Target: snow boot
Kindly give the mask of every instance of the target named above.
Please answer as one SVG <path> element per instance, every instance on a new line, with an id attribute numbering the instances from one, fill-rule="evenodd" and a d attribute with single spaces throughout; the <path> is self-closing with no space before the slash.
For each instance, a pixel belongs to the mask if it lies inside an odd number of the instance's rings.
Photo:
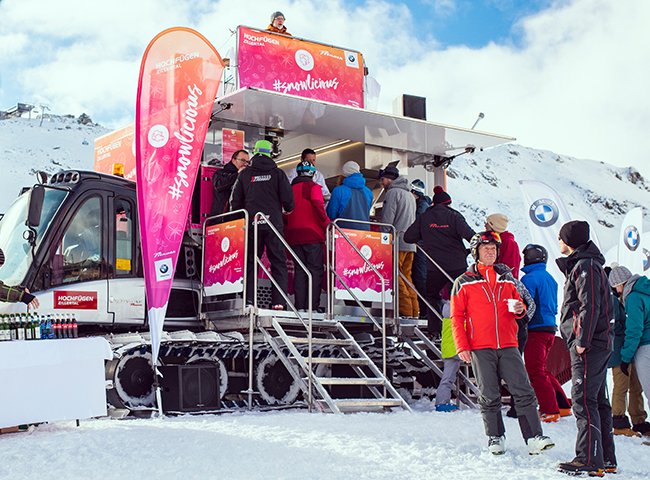
<path id="1" fill-rule="evenodd" d="M 560 463 L 558 466 L 558 472 L 564 473 L 568 475 L 575 476 L 587 474 L 588 476 L 595 477 L 605 477 L 605 472 L 604 468 L 598 468 L 594 466 L 585 464 L 578 459 L 574 459 L 573 461 Z"/>
<path id="2" fill-rule="evenodd" d="M 448 404 L 439 404 L 435 406 L 435 410 L 438 412 L 454 412 L 459 410 L 459 408 L 457 405 L 450 403 L 446 403 Z"/>
<path id="3" fill-rule="evenodd" d="M 615 462 L 609 461 L 605 461 L 604 466 L 605 464 L 605 473 L 610 474 L 616 474 L 617 472 L 617 465 Z"/>
<path id="4" fill-rule="evenodd" d="M 635 431 L 631 428 L 628 427 L 624 428 L 614 428 L 613 431 L 614 435 L 620 436 L 635 437 L 642 437 L 641 433 Z"/>
<path id="5" fill-rule="evenodd" d="M 539 455 L 542 451 L 547 450 L 555 446 L 554 442 L 547 436 L 539 435 L 528 439 L 527 442 L 529 453 L 531 455 Z"/>
<path id="6" fill-rule="evenodd" d="M 490 436 L 488 442 L 488 451 L 494 455 L 500 455 L 504 454 L 506 450 L 505 447 L 505 436 Z"/>
<path id="7" fill-rule="evenodd" d="M 646 422 L 641 423 L 633 425 L 632 430 L 641 434 L 642 435 L 646 436 L 650 436 L 650 423 Z"/>
<path id="8" fill-rule="evenodd" d="M 570 416 L 572 415 L 572 411 L 571 407 L 567 407 L 569 408 L 559 408 L 559 411 L 560 417 L 565 417 Z"/>
<path id="9" fill-rule="evenodd" d="M 560 418 L 560 414 L 559 413 L 555 414 L 551 414 L 543 413 L 541 414 L 540 415 L 540 420 L 545 423 L 553 423 L 558 422 Z"/>

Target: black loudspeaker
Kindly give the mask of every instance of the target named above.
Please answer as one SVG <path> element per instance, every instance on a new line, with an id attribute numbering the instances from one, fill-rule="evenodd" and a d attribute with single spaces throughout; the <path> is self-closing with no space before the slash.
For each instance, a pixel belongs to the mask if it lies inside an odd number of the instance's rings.
<path id="1" fill-rule="evenodd" d="M 417 119 L 426 120 L 426 98 L 404 94 L 403 97 L 403 116 Z"/>
<path id="2" fill-rule="evenodd" d="M 219 391 L 219 370 L 217 366 L 212 364 L 194 364 L 190 365 L 172 365 L 158 367 L 163 376 L 160 383 L 161 388 L 163 412 L 192 412 L 219 409 L 221 405 Z"/>

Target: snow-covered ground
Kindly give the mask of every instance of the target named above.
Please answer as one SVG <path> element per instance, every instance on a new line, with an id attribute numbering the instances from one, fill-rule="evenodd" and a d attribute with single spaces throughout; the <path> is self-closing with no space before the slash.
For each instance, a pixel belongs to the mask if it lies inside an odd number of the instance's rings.
<path id="1" fill-rule="evenodd" d="M 576 428 L 574 417 L 563 418 L 559 423 L 545 426 L 545 431 L 556 443 L 556 447 L 538 456 L 529 456 L 514 419 L 506 418 L 507 452 L 502 457 L 488 454 L 480 413 L 468 410 L 449 414 L 421 410 L 414 413 L 331 415 L 292 411 L 196 416 L 156 419 L 83 421 L 78 429 L 72 422 L 40 426 L 30 432 L 0 436 L 0 479 L 76 479 L 121 480 L 150 478 L 163 479 L 384 479 L 497 480 L 568 478 L 555 470 L 558 462 L 573 459 Z M 615 437 L 621 479 L 646 479 L 650 473 L 650 447 L 642 445 L 640 439 Z"/>

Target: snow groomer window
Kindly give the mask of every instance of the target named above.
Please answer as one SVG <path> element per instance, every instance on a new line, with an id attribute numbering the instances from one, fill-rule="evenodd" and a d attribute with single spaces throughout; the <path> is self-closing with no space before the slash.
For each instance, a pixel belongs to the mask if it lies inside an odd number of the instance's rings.
<path id="1" fill-rule="evenodd" d="M 101 200 L 98 196 L 87 200 L 76 213 L 64 234 L 55 256 L 52 276 L 54 285 L 92 280 L 101 278 Z"/>
<path id="2" fill-rule="evenodd" d="M 128 200 L 119 198 L 115 200 L 115 271 L 116 275 L 128 275 L 132 274 L 133 264 L 133 205 Z"/>

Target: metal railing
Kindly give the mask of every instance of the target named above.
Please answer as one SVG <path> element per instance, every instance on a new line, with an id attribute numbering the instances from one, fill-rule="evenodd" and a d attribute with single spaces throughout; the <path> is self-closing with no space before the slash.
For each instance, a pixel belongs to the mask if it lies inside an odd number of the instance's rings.
<path id="1" fill-rule="evenodd" d="M 333 318 L 334 313 L 335 281 L 338 280 L 352 298 L 370 319 L 381 333 L 382 337 L 382 372 L 385 379 L 387 374 L 387 357 L 386 350 L 387 346 L 386 323 L 386 280 L 377 269 L 363 254 L 339 226 L 336 222 L 341 221 L 386 227 L 392 230 L 393 246 L 393 279 L 396 279 L 396 267 L 395 229 L 392 225 L 340 218 L 334 221 L 328 226 L 327 235 L 327 274 L 328 318 Z M 357 296 L 353 292 L 342 277 L 336 270 L 336 241 L 337 235 L 345 241 L 379 279 L 381 287 L 381 310 L 382 320 L 380 324 Z M 394 280 L 392 290 L 394 301 L 393 316 L 396 321 L 398 297 Z M 387 389 L 384 385 L 384 396 Z"/>
<path id="2" fill-rule="evenodd" d="M 253 218 L 253 225 L 254 239 L 253 252 L 255 265 L 253 279 L 253 305 L 254 309 L 250 314 L 251 321 L 249 327 L 249 333 L 251 345 L 254 332 L 254 325 L 253 318 L 258 309 L 258 297 L 257 293 L 258 281 L 258 265 L 268 277 L 274 288 L 278 290 L 289 307 L 300 321 L 307 331 L 308 337 L 308 370 L 307 374 L 308 378 L 308 408 L 311 413 L 313 403 L 312 386 L 312 379 L 315 374 L 312 367 L 312 330 L 313 326 L 312 321 L 312 285 L 313 281 L 311 273 L 289 245 L 286 241 L 283 236 L 271 222 L 268 216 L 261 212 L 257 212 Z M 308 322 L 305 322 L 293 303 L 289 299 L 288 295 L 280 286 L 269 270 L 264 265 L 258 255 L 258 230 L 260 222 L 262 222 L 269 227 L 274 234 L 282 243 L 285 248 L 291 255 L 294 261 L 294 265 L 297 263 L 307 275 L 308 282 L 308 308 L 307 310 Z M 251 354 L 249 358 L 249 406 L 252 400 L 253 376 L 253 357 L 251 348 Z"/>

